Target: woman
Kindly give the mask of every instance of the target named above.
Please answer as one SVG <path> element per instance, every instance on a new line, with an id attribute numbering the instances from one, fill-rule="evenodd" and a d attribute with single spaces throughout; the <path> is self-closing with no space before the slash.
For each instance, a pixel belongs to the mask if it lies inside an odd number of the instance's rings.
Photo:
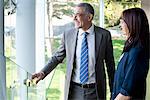
<path id="1" fill-rule="evenodd" d="M 146 91 L 146 79 L 149 67 L 149 29 L 148 20 L 144 11 L 140 8 L 132 8 L 123 11 L 121 16 L 120 23 L 123 33 L 125 34 L 127 38 L 126 40 L 122 54 L 122 55 L 118 64 L 117 70 L 115 74 L 113 90 L 112 96 L 112 100 L 131 100 L 129 99 L 136 100 L 143 100 L 145 99 Z"/>

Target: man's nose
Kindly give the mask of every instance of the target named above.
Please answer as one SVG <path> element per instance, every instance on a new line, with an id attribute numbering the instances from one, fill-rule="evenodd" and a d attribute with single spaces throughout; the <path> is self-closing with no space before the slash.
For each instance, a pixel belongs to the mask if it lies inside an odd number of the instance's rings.
<path id="1" fill-rule="evenodd" d="M 119 28 L 121 28 L 121 25 L 119 23 Z"/>
<path id="2" fill-rule="evenodd" d="M 121 30 L 121 23 L 119 23 L 119 27 Z"/>
<path id="3" fill-rule="evenodd" d="M 77 20 L 77 16 L 75 14 L 73 17 L 73 20 Z"/>

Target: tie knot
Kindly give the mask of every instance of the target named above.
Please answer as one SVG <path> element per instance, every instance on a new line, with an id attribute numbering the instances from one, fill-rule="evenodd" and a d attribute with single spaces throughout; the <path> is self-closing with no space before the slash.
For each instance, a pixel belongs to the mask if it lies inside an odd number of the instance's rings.
<path id="1" fill-rule="evenodd" d="M 88 34 L 88 32 L 84 32 L 83 35 L 86 37 Z"/>

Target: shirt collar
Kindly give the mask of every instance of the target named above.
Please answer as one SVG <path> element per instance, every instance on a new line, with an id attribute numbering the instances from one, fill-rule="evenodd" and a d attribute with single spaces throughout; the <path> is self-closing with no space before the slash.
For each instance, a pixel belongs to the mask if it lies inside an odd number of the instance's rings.
<path id="1" fill-rule="evenodd" d="M 89 33 L 90 34 L 94 34 L 94 25 L 92 24 L 90 28 L 86 31 L 82 30 L 82 28 L 79 29 L 79 35 L 81 35 L 85 32 Z"/>

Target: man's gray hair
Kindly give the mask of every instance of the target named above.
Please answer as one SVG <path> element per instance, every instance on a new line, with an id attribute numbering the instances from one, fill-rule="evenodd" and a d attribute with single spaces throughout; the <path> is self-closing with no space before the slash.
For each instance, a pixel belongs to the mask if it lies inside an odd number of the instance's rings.
<path id="1" fill-rule="evenodd" d="M 81 3 L 76 6 L 78 7 L 84 7 L 85 8 L 85 12 L 92 14 L 94 17 L 94 9 L 91 4 L 87 3 Z"/>

